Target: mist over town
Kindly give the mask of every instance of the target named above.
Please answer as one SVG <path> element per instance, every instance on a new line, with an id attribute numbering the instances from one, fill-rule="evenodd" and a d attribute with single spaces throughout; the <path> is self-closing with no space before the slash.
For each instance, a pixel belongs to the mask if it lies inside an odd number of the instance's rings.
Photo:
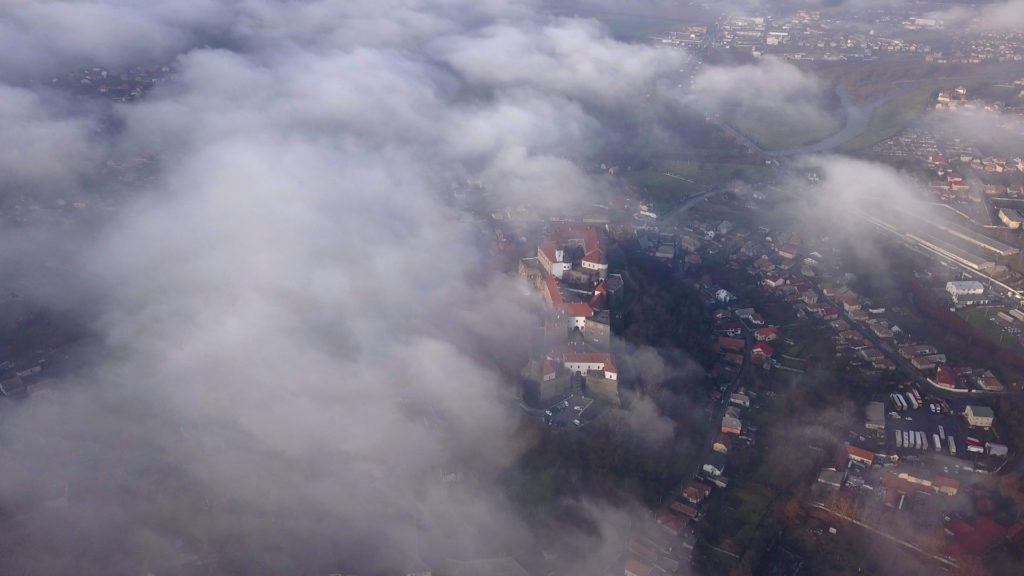
<path id="1" fill-rule="evenodd" d="M 0 9 L 0 575 L 626 576 L 795 574 L 1017 575 L 1024 566 L 1024 28 L 1024 2 L 552 0 L 84 0 L 8 0 Z"/>

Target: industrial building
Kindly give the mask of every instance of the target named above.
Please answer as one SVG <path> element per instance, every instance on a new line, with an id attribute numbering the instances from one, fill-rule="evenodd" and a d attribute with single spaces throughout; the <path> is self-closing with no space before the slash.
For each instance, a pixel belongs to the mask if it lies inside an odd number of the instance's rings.
<path id="1" fill-rule="evenodd" d="M 998 216 L 1001 222 L 1010 229 L 1016 230 L 1020 228 L 1022 223 L 1024 223 L 1024 214 L 1020 210 L 1009 208 L 1002 208 L 998 210 Z"/>
<path id="2" fill-rule="evenodd" d="M 973 427 L 990 428 L 993 424 L 995 415 L 993 411 L 990 407 L 981 405 L 968 405 L 964 412 L 964 416 L 968 424 Z"/>
<path id="3" fill-rule="evenodd" d="M 977 281 L 951 281 L 946 283 L 946 291 L 948 292 L 955 298 L 962 295 L 979 295 L 984 293 L 984 285 Z"/>

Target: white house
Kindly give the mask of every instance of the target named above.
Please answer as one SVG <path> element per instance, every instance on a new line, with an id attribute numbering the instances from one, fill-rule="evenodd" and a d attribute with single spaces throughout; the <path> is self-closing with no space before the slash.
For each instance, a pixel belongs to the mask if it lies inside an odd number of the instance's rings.
<path id="1" fill-rule="evenodd" d="M 565 255 L 564 250 L 560 249 L 553 241 L 547 240 L 538 244 L 538 260 L 547 273 L 557 278 L 561 279 L 564 273 L 571 269 L 571 262 L 564 262 Z"/>
<path id="2" fill-rule="evenodd" d="M 976 296 L 984 294 L 984 286 L 981 282 L 975 281 L 951 281 L 946 283 L 946 291 L 950 294 L 954 301 L 958 301 L 962 296 Z"/>
<path id="3" fill-rule="evenodd" d="M 587 319 L 593 317 L 594 312 L 590 305 L 586 303 L 563 303 L 562 308 L 568 319 L 569 329 L 576 328 L 582 331 L 585 327 Z"/>
<path id="4" fill-rule="evenodd" d="M 735 405 L 744 407 L 746 408 L 750 406 L 749 398 L 746 394 L 742 393 L 730 393 L 730 403 Z"/>
<path id="5" fill-rule="evenodd" d="M 602 281 L 607 277 L 608 266 L 604 250 L 604 245 L 596 228 L 588 225 L 565 225 L 552 230 L 549 236 L 538 245 L 537 252 L 539 262 L 547 272 L 560 280 L 566 272 L 572 269 L 572 263 L 567 256 L 565 248 L 570 247 L 582 248 L 583 256 L 580 264 L 582 269 L 595 272 Z"/>
<path id="6" fill-rule="evenodd" d="M 583 269 L 592 270 L 598 272 L 600 278 L 603 279 L 607 277 L 608 266 L 603 251 L 598 248 L 594 248 L 586 253 L 581 264 Z"/>
<path id="7" fill-rule="evenodd" d="M 713 476 L 721 476 L 725 471 L 727 459 L 724 454 L 717 452 L 712 452 L 709 456 L 707 461 L 702 467 L 703 471 Z"/>
<path id="8" fill-rule="evenodd" d="M 606 379 L 613 380 L 617 380 L 617 370 L 612 362 L 610 354 L 604 353 L 579 353 L 569 352 L 564 354 L 563 359 L 563 363 L 566 368 L 572 372 L 579 372 L 583 374 L 592 371 L 603 372 Z"/>

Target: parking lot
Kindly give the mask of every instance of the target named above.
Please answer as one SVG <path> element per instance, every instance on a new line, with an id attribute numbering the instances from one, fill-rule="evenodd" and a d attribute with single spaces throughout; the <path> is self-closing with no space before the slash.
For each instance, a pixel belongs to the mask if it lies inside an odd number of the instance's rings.
<path id="1" fill-rule="evenodd" d="M 593 400 L 580 395 L 571 395 L 566 398 L 546 408 L 543 415 L 544 424 L 559 428 L 578 428 L 586 424 L 586 419 L 583 414 L 590 406 L 593 402 Z"/>
<path id="2" fill-rule="evenodd" d="M 925 397 L 920 408 L 901 411 L 890 399 L 886 403 L 886 424 L 887 446 L 896 453 L 909 455 L 924 452 L 936 452 L 933 435 L 939 433 L 939 426 L 943 427 L 940 436 L 953 437 L 956 448 L 956 458 L 969 459 L 975 455 L 967 451 L 967 436 L 977 439 L 983 444 L 991 439 L 989 431 L 977 429 L 971 429 L 961 415 L 951 411 L 945 403 L 938 399 Z M 928 448 L 920 449 L 897 446 L 894 435 L 898 431 L 922 431 L 928 444 Z M 942 452 L 949 455 L 948 440 L 942 439 Z M 931 405 L 940 405 L 938 413 L 931 409 Z"/>

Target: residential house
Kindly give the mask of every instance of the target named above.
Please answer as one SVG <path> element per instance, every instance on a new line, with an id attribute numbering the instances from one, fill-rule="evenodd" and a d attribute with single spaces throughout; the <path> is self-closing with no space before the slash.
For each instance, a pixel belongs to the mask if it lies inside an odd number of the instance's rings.
<path id="1" fill-rule="evenodd" d="M 712 452 L 708 457 L 702 468 L 703 471 L 713 476 L 721 476 L 724 474 L 726 467 L 726 456 L 718 452 Z"/>

